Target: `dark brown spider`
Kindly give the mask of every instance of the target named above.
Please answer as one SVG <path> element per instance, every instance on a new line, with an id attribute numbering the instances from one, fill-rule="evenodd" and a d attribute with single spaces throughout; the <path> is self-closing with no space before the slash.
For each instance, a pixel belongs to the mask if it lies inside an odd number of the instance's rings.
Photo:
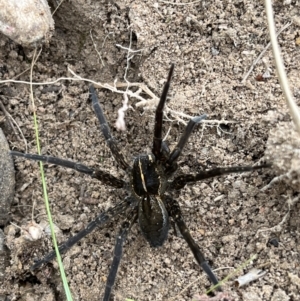
<path id="1" fill-rule="evenodd" d="M 132 225 L 137 221 L 143 235 L 152 247 L 162 246 L 167 237 L 169 226 L 169 216 L 175 222 L 194 255 L 195 259 L 207 274 L 211 282 L 216 285 L 219 281 L 206 261 L 204 256 L 198 245 L 191 236 L 182 216 L 179 204 L 168 194 L 173 190 L 179 190 L 187 184 L 209 178 L 231 173 L 250 171 L 268 167 L 269 165 L 218 168 L 193 174 L 175 175 L 177 168 L 177 161 L 195 126 L 207 117 L 206 115 L 196 116 L 190 120 L 174 150 L 170 152 L 168 146 L 162 139 L 163 111 L 174 68 L 172 65 L 155 114 L 155 122 L 152 154 L 140 154 L 133 160 L 133 167 L 128 164 L 120 150 L 116 141 L 111 135 L 110 130 L 93 86 L 89 87 L 92 100 L 92 105 L 99 120 L 102 133 L 112 154 L 120 167 L 128 173 L 130 179 L 129 183 L 126 182 L 98 169 L 92 169 L 84 165 L 55 157 L 23 153 L 11 151 L 12 155 L 49 163 L 70 168 L 89 175 L 99 180 L 104 184 L 117 188 L 126 188 L 129 193 L 128 198 L 102 213 L 84 229 L 69 239 L 59 247 L 60 252 L 66 251 L 97 227 L 102 226 L 108 222 L 112 217 L 125 212 L 127 216 L 117 236 L 114 253 L 113 260 L 107 280 L 103 300 L 108 301 L 115 281 L 123 250 L 123 244 Z M 31 267 L 32 271 L 55 258 L 57 254 L 53 251 L 37 262 Z"/>

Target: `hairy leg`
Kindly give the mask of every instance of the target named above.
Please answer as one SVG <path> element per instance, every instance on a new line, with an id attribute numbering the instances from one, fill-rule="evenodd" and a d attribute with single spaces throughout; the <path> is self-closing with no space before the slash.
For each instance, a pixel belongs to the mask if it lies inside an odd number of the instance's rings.
<path id="1" fill-rule="evenodd" d="M 116 188 L 120 188 L 124 187 L 126 183 L 124 181 L 117 178 L 105 172 L 98 169 L 92 169 L 80 163 L 78 163 L 68 160 L 62 159 L 55 157 L 42 155 L 22 153 L 16 151 L 12 151 L 9 153 L 13 156 L 17 156 L 26 158 L 32 160 L 37 161 L 41 161 L 47 163 L 53 164 L 76 170 L 78 172 L 90 175 L 92 177 L 97 179 L 103 183 Z"/>
<path id="2" fill-rule="evenodd" d="M 96 115 L 100 123 L 100 129 L 102 133 L 105 138 L 106 142 L 119 166 L 124 170 L 126 170 L 130 168 L 119 148 L 117 142 L 111 134 L 109 126 L 106 120 L 105 116 L 101 107 L 94 87 L 90 86 L 89 90 L 91 97 L 92 101 L 92 105 Z"/>
<path id="3" fill-rule="evenodd" d="M 173 189 L 177 190 L 182 188 L 188 183 L 190 183 L 195 182 L 214 177 L 232 173 L 238 173 L 251 171 L 271 167 L 271 164 L 262 164 L 264 165 L 250 166 L 237 166 L 233 167 L 217 168 L 211 170 L 203 171 L 200 172 L 196 174 L 190 174 L 180 175 L 174 178 L 174 179 L 170 185 L 170 188 Z"/>
<path id="4" fill-rule="evenodd" d="M 61 253 L 65 252 L 87 235 L 92 232 L 96 228 L 105 225 L 110 219 L 123 212 L 132 204 L 132 199 L 128 197 L 126 199 L 115 206 L 102 213 L 94 220 L 88 224 L 86 228 L 82 230 L 70 238 L 59 247 L 60 254 Z M 56 257 L 55 251 L 52 251 L 42 259 L 37 261 L 31 268 L 31 270 L 34 270 L 41 266 L 41 265 L 50 261 Z"/>

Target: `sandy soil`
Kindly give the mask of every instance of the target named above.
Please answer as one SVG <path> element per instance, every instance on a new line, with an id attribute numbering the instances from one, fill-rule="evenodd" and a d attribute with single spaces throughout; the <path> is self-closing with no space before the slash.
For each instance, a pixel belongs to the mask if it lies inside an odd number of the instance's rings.
<path id="1" fill-rule="evenodd" d="M 125 1 L 65 1 L 54 14 L 55 32 L 50 44 L 44 46 L 33 73 L 33 82 L 44 82 L 71 75 L 69 68 L 82 77 L 102 83 L 124 82 L 143 83 L 154 93 L 155 98 L 145 92 L 129 99 L 130 109 L 125 113 L 126 131 L 120 132 L 114 127 L 118 110 L 122 107 L 123 95 L 104 89 L 97 90 L 113 133 L 129 161 L 140 153 L 150 152 L 153 132 L 155 101 L 160 94 L 171 63 L 175 63 L 175 73 L 171 88 L 164 128 L 171 148 L 176 144 L 189 117 L 206 113 L 209 121 L 196 129 L 180 159 L 179 173 L 191 173 L 206 167 L 256 164 L 263 158 L 271 131 L 273 139 L 268 145 L 268 157 L 272 158 L 278 126 L 290 129 L 292 125 L 277 78 L 270 47 L 245 79 L 253 63 L 269 42 L 264 7 L 260 1 L 199 1 L 189 5 L 177 2 Z M 216 178 L 187 186 L 175 196 L 180 203 L 187 225 L 221 280 L 257 253 L 257 259 L 237 274 L 242 275 L 255 266 L 268 271 L 264 277 L 240 289 L 235 288 L 232 279 L 224 285 L 224 290 L 232 300 L 300 300 L 300 262 L 299 185 L 281 181 L 263 190 L 278 173 L 273 169 Z M 126 177 L 114 161 L 98 128 L 98 123 L 88 100 L 88 82 L 63 80 L 54 84 L 34 86 L 34 92 L 43 154 L 66 158 L 105 170 L 121 178 Z M 185 241 L 171 229 L 166 243 L 160 248 L 151 250 L 135 224 L 128 238 L 113 295 L 114 300 L 201 300 L 201 296 L 209 286 L 208 280 L 195 261 Z M 111 189 L 84 175 L 57 166 L 45 165 L 47 184 L 52 212 L 61 242 L 80 230 L 97 215 L 125 197 L 127 191 Z M 10 258 L 0 292 L 11 300 L 65 300 L 56 264 L 49 264 L 32 275 L 29 270 L 34 258 L 40 258 L 51 250 L 51 240 L 47 234 L 33 243 L 25 242 L 19 230 L 8 224 L 4 229 Z M 100 230 L 92 233 L 62 257 L 74 300 L 101 300 L 112 257 L 116 234 L 124 216 Z M 13 149 L 25 152 L 37 153 L 28 84 L 12 83 L 1 86 L 1 100 L 20 128 L 26 141 L 19 134 L 15 134 L 0 110 L 0 125 Z M 33 204 L 35 222 L 40 223 L 46 220 L 38 163 L 16 158 L 16 192 L 11 211 L 11 222 L 24 228 L 31 220 Z M 284 61 L 296 101 L 300 96 L 299 65 L 299 2 L 275 1 L 274 6 L 277 30 L 289 22 L 294 21 L 279 37 Z M 0 79 L 28 80 L 32 53 L 1 35 L 0 40 Z M 264 81 L 259 80 L 268 71 L 271 76 Z M 269 243 L 270 239 L 279 241 L 277 248 Z M 136 92 L 139 87 L 131 85 L 130 90 Z M 292 131 L 288 137 L 297 140 Z M 284 133 L 280 145 L 284 143 Z"/>

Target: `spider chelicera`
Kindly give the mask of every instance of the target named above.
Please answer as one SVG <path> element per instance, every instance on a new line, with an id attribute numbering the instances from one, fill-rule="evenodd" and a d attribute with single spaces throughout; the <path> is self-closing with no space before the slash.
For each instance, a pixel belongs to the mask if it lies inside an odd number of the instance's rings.
<path id="1" fill-rule="evenodd" d="M 93 86 L 89 89 L 93 107 L 100 124 L 100 128 L 108 146 L 119 167 L 126 171 L 130 179 L 128 183 L 109 174 L 99 169 L 90 168 L 82 164 L 54 157 L 32 154 L 27 154 L 11 150 L 11 155 L 49 163 L 73 169 L 97 179 L 104 184 L 117 188 L 126 188 L 129 194 L 126 199 L 102 213 L 85 228 L 58 247 L 61 253 L 66 251 L 97 227 L 104 225 L 112 218 L 120 214 L 126 214 L 126 219 L 123 223 L 116 239 L 113 258 L 106 284 L 103 300 L 109 301 L 111 293 L 116 277 L 123 251 L 123 244 L 132 225 L 137 221 L 141 232 L 152 248 L 162 246 L 167 237 L 171 217 L 176 224 L 191 250 L 196 260 L 208 276 L 211 282 L 216 285 L 218 280 L 205 258 L 197 243 L 193 239 L 183 219 L 179 204 L 169 193 L 173 190 L 180 190 L 187 184 L 230 173 L 243 172 L 269 167 L 269 164 L 254 166 L 243 166 L 219 168 L 199 172 L 195 174 L 188 174 L 176 175 L 177 167 L 177 161 L 195 126 L 205 119 L 207 115 L 196 116 L 190 120 L 174 150 L 170 151 L 167 145 L 162 138 L 163 112 L 174 68 L 172 64 L 159 103 L 156 110 L 152 153 L 138 155 L 134 160 L 132 166 L 128 164 L 120 150 L 116 141 L 112 136 L 107 122 Z M 55 258 L 57 254 L 53 251 L 42 259 L 34 263 L 31 269 L 32 271 Z"/>

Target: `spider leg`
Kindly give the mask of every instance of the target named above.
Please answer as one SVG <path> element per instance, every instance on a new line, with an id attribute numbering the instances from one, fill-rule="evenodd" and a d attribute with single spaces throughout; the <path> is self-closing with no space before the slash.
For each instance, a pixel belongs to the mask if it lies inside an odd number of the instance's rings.
<path id="1" fill-rule="evenodd" d="M 105 138 L 106 142 L 119 166 L 124 170 L 126 170 L 130 168 L 119 148 L 116 141 L 111 134 L 109 126 L 104 115 L 103 111 L 101 107 L 94 87 L 91 85 L 89 89 L 92 101 L 92 105 L 96 115 L 100 123 L 100 128 Z"/>
<path id="2" fill-rule="evenodd" d="M 161 150 L 162 154 L 162 157 L 167 158 L 170 156 L 170 151 L 169 147 L 165 141 L 162 141 L 162 146 Z"/>
<path id="3" fill-rule="evenodd" d="M 198 263 L 206 273 L 213 284 L 214 285 L 218 284 L 218 280 L 216 276 L 207 262 L 203 254 L 198 245 L 192 237 L 182 217 L 182 215 L 180 207 L 177 201 L 168 197 L 165 200 L 166 204 L 166 208 L 169 214 L 173 219 L 177 225 L 182 235 L 186 241 L 192 252 L 195 258 Z M 221 290 L 220 286 L 217 290 Z"/>
<path id="4" fill-rule="evenodd" d="M 112 218 L 121 213 L 128 207 L 133 203 L 133 199 L 127 198 L 115 206 L 102 213 L 94 220 L 88 224 L 86 228 L 82 230 L 70 238 L 65 242 L 59 246 L 59 252 L 62 253 L 66 251 L 72 247 L 72 246 L 78 242 L 84 237 L 93 231 L 97 227 L 103 226 L 105 224 Z M 31 270 L 34 270 L 41 266 L 41 265 L 50 261 L 56 257 L 55 250 L 46 255 L 43 259 L 39 260 L 32 265 Z"/>
<path id="5" fill-rule="evenodd" d="M 103 301 L 109 301 L 113 285 L 115 284 L 116 276 L 123 252 L 123 245 L 129 231 L 132 226 L 136 221 L 138 217 L 137 210 L 132 210 L 126 220 L 122 224 L 121 228 L 117 237 L 114 252 L 113 261 L 110 268 L 109 274 L 107 279 Z"/>
<path id="6" fill-rule="evenodd" d="M 164 86 L 162 94 L 158 105 L 156 109 L 155 118 L 155 123 L 154 132 L 153 143 L 152 152 L 157 160 L 161 160 L 163 158 L 162 147 L 162 133 L 163 115 L 163 111 L 167 96 L 170 85 L 171 80 L 174 69 L 174 64 L 172 64 L 168 75 L 167 81 Z"/>
<path id="7" fill-rule="evenodd" d="M 11 151 L 10 154 L 13 156 L 17 156 L 22 157 L 36 161 L 40 161 L 61 166 L 68 168 L 73 169 L 81 173 L 87 174 L 94 178 L 98 179 L 103 183 L 116 188 L 121 188 L 125 186 L 125 182 L 105 172 L 98 169 L 94 170 L 82 164 L 71 161 L 50 156 L 23 153 L 15 151 Z"/>
<path id="8" fill-rule="evenodd" d="M 171 190 L 172 189 L 176 189 L 177 190 L 183 188 L 187 183 L 199 181 L 209 178 L 210 178 L 227 174 L 244 172 L 256 170 L 264 168 L 268 168 L 272 165 L 270 164 L 262 164 L 264 165 L 250 166 L 237 166 L 233 167 L 217 168 L 210 170 L 206 171 L 202 171 L 196 174 L 192 174 L 180 175 L 174 178 L 170 185 Z"/>
<path id="9" fill-rule="evenodd" d="M 197 116 L 191 119 L 190 120 L 183 133 L 179 141 L 174 149 L 171 153 L 167 162 L 166 161 L 167 173 L 171 173 L 175 171 L 177 169 L 177 165 L 176 162 L 189 138 L 195 126 L 207 117 L 206 115 L 200 115 L 202 116 Z"/>

